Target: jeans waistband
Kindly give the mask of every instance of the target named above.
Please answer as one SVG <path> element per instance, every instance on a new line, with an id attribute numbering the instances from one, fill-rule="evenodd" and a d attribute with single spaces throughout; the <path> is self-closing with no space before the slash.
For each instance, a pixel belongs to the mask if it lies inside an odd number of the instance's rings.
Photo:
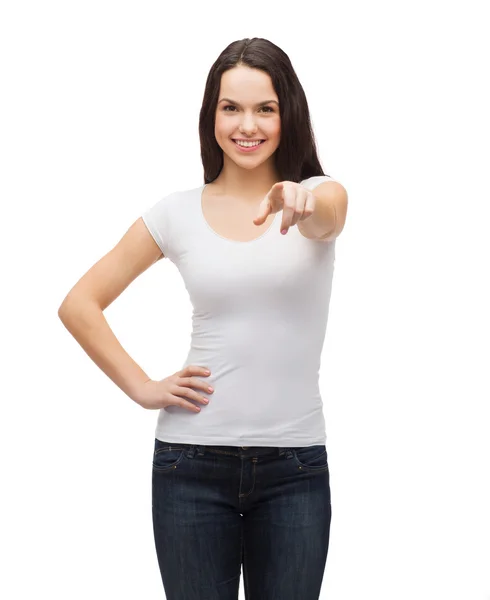
<path id="1" fill-rule="evenodd" d="M 241 446 L 216 446 L 208 445 L 175 443 L 175 446 L 184 447 L 189 452 L 196 453 L 203 456 L 206 453 L 212 453 L 224 455 L 247 457 L 262 456 L 268 455 L 275 456 L 280 456 L 290 453 L 291 449 L 287 447 L 283 447 Z"/>

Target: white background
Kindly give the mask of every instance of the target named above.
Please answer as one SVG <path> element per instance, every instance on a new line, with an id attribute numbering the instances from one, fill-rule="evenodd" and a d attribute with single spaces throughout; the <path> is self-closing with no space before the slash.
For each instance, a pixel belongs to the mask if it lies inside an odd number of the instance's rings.
<path id="1" fill-rule="evenodd" d="M 321 597 L 330 600 L 486 600 L 490 599 L 489 272 L 489 162 L 488 22 L 483 18 L 485 2 L 352 2 L 182 3 L 48 0 L 2 3 L 0 15 L 1 95 L 1 162 L 2 358 L 0 439 L 2 488 L 0 597 L 8 599 L 159 599 L 164 597 L 154 546 L 151 516 L 151 465 L 157 412 L 144 410 L 127 397 L 88 357 L 57 317 L 58 306 L 78 279 L 117 243 L 141 212 L 171 191 L 203 185 L 197 121 L 208 71 L 220 52 L 232 41 L 253 36 L 269 38 L 288 54 L 306 92 L 323 169 L 346 187 L 349 197 L 347 224 L 337 241 L 334 282 L 320 380 L 326 417 L 333 511 L 330 546 Z M 161 379 L 178 370 L 189 346 L 192 307 L 176 267 L 164 259 L 140 276 L 104 313 L 121 344 L 152 378 Z"/>

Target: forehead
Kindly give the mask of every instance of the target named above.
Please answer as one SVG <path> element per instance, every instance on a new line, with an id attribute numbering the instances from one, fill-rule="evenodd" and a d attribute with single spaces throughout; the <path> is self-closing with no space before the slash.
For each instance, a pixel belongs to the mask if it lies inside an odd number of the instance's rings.
<path id="1" fill-rule="evenodd" d="M 271 78 L 267 73 L 258 69 L 254 69 L 247 67 L 241 66 L 230 69 L 222 74 L 220 89 L 220 97 L 226 96 L 238 101 L 258 101 L 266 99 L 278 99 L 273 87 Z"/>

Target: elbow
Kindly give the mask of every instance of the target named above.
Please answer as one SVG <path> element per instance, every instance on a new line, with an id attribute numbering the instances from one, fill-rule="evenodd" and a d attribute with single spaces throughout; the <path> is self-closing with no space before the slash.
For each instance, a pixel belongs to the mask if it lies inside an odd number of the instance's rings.
<path id="1" fill-rule="evenodd" d="M 87 298 L 83 298 L 78 295 L 76 296 L 71 293 L 69 293 L 65 298 L 61 304 L 58 309 L 58 316 L 61 321 L 65 324 L 74 315 L 78 315 L 85 306 L 91 302 Z"/>
<path id="2" fill-rule="evenodd" d="M 66 319 L 67 309 L 67 305 L 66 298 L 61 304 L 58 309 L 58 313 L 57 313 L 59 318 L 62 322 Z"/>
<path id="3" fill-rule="evenodd" d="M 61 322 L 66 326 L 75 312 L 71 302 L 69 304 L 65 299 L 62 303 L 58 309 L 58 316 Z"/>

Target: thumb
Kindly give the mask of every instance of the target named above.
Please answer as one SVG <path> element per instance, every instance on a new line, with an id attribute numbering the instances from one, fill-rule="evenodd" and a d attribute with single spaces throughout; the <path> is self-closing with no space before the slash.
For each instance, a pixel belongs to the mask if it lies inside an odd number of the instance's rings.
<path id="1" fill-rule="evenodd" d="M 267 196 L 261 203 L 259 207 L 258 215 L 254 218 L 254 222 L 257 226 L 265 222 L 265 220 L 271 211 L 271 205 Z"/>

